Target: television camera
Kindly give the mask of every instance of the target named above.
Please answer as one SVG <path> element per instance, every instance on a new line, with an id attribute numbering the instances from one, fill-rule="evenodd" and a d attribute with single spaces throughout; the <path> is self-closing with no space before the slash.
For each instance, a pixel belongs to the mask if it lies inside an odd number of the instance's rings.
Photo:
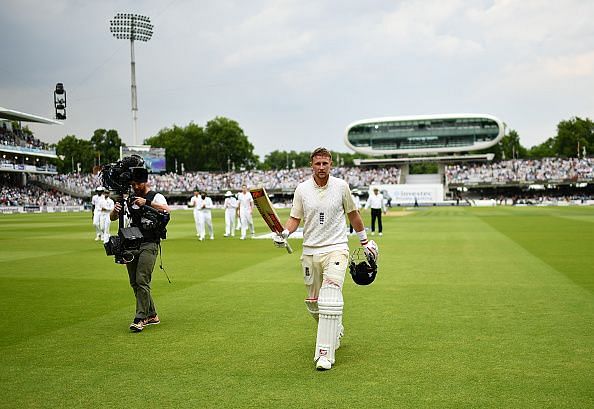
<path id="1" fill-rule="evenodd" d="M 131 185 L 132 181 L 141 182 L 147 182 L 148 172 L 144 165 L 144 159 L 138 155 L 131 155 L 120 160 L 103 166 L 101 172 L 102 183 L 113 193 L 114 200 L 118 202 L 124 210 L 120 212 L 118 220 L 119 224 L 117 236 L 111 236 L 104 245 L 107 256 L 115 256 L 115 262 L 119 264 L 127 264 L 134 260 L 133 250 L 138 250 L 147 233 L 160 240 L 166 238 L 166 227 L 171 216 L 165 211 L 160 211 L 146 205 L 136 208 L 133 204 L 136 198 L 132 191 Z M 129 220 L 136 220 L 136 226 L 125 227 L 125 213 Z"/>

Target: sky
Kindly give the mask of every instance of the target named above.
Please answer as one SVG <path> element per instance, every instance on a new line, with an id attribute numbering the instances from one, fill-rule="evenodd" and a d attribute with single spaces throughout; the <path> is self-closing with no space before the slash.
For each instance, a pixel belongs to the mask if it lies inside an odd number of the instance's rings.
<path id="1" fill-rule="evenodd" d="M 125 144 L 133 145 L 130 85 L 130 41 L 115 39 L 109 31 L 109 22 L 119 11 L 147 15 L 156 28 L 150 42 L 135 42 L 139 141 L 152 136 L 164 128 L 195 123 L 202 126 L 219 115 L 238 121 L 260 158 L 275 150 L 310 151 L 321 145 L 338 152 L 350 152 L 343 141 L 347 125 L 362 119 L 393 116 L 468 112 L 493 114 L 519 133 L 522 146 L 533 147 L 556 135 L 557 123 L 575 116 L 594 118 L 594 2 L 583 0 L 544 1 L 528 0 L 425 0 L 421 1 L 347 0 L 216 0 L 117 0 L 3 0 L 0 29 L 3 44 L 0 62 L 0 107 L 53 118 L 53 91 L 57 82 L 62 82 L 67 90 L 67 118 L 62 125 L 29 125 L 38 139 L 52 144 L 67 135 L 89 140 L 96 128 L 116 129 Z"/>

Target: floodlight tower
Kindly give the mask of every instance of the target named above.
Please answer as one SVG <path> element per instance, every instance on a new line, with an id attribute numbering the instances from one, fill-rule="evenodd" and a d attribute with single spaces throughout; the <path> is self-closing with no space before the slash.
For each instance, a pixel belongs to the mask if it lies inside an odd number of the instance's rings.
<path id="1" fill-rule="evenodd" d="M 153 32 L 153 27 L 149 17 L 137 14 L 129 13 L 117 13 L 110 22 L 110 30 L 114 37 L 118 39 L 123 39 L 130 40 L 131 54 L 131 88 L 132 108 L 133 130 L 133 144 L 137 146 L 137 91 L 135 70 L 134 41 L 138 40 L 146 42 L 151 39 Z"/>

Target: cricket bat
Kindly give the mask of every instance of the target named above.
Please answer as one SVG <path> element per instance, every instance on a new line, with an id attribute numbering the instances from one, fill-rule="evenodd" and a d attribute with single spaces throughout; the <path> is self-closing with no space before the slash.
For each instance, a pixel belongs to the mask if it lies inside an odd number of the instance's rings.
<path id="1" fill-rule="evenodd" d="M 271 231 L 280 235 L 284 229 L 276 212 L 266 192 L 265 188 L 260 188 L 249 189 L 254 200 L 256 207 Z M 290 255 L 293 251 L 287 240 L 286 250 Z"/>

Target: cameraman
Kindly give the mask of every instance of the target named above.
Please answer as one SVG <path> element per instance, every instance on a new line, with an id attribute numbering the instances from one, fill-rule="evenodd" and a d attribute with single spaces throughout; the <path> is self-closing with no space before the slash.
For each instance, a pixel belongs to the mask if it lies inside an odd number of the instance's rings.
<path id="1" fill-rule="evenodd" d="M 130 214 L 131 226 L 139 228 L 144 236 L 139 249 L 132 251 L 134 258 L 131 262 L 126 264 L 129 276 L 130 284 L 134 292 L 136 300 L 136 315 L 129 328 L 135 332 L 141 332 L 146 325 L 160 324 L 151 293 L 151 282 L 153 270 L 159 248 L 160 234 L 152 230 L 148 230 L 142 222 L 143 206 L 149 206 L 159 211 L 170 211 L 164 195 L 151 190 L 148 181 L 148 171 L 140 168 L 141 172 L 133 172 L 131 184 L 134 194 L 126 205 Z M 122 204 L 118 201 L 109 216 L 112 221 L 117 220 L 122 209 Z"/>

